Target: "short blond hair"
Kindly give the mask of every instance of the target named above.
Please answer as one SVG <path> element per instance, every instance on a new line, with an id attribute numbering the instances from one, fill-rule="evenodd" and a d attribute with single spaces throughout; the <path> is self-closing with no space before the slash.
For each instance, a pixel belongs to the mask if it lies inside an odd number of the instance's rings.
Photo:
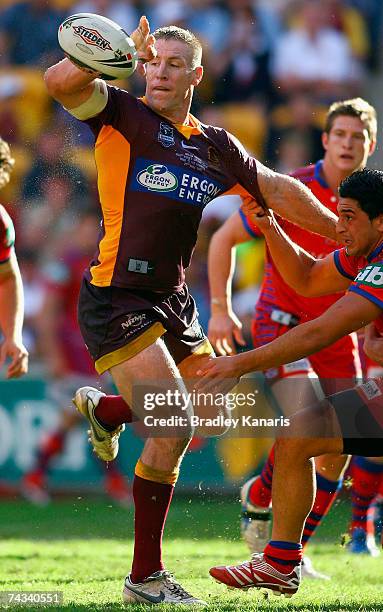
<path id="1" fill-rule="evenodd" d="M 375 108 L 365 100 L 359 97 L 356 98 L 334 102 L 329 108 L 326 117 L 324 132 L 329 133 L 333 126 L 335 119 L 340 116 L 350 116 L 359 118 L 361 120 L 368 132 L 370 139 L 375 141 L 377 134 L 377 114 Z"/>
<path id="2" fill-rule="evenodd" d="M 202 59 L 202 47 L 201 43 L 195 35 L 189 30 L 172 25 L 167 26 L 156 29 L 153 34 L 156 40 L 176 40 L 185 43 L 189 48 L 191 52 L 191 66 L 192 70 L 201 65 Z"/>
<path id="3" fill-rule="evenodd" d="M 15 160 L 12 158 L 10 148 L 8 143 L 0 137 L 0 189 L 4 187 L 10 180 L 10 176 L 14 166 Z"/>

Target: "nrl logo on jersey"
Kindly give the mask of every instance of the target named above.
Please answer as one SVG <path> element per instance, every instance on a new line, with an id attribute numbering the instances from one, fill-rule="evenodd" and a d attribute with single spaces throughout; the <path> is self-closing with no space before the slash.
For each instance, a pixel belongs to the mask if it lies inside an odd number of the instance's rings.
<path id="1" fill-rule="evenodd" d="M 383 264 L 381 265 L 370 265 L 365 268 L 359 272 L 355 279 L 356 282 L 360 282 L 361 284 L 376 287 L 383 287 Z"/>
<path id="2" fill-rule="evenodd" d="M 152 164 L 137 174 L 137 180 L 141 185 L 151 191 L 155 191 L 168 192 L 177 189 L 178 185 L 178 178 L 171 172 L 170 172 L 166 166 L 161 164 Z"/>
<path id="3" fill-rule="evenodd" d="M 108 40 L 103 37 L 97 30 L 93 29 L 87 28 L 81 25 L 77 26 L 73 26 L 73 30 L 75 34 L 81 38 L 86 44 L 96 46 L 103 50 L 108 50 L 112 51 L 112 48 Z"/>
<path id="4" fill-rule="evenodd" d="M 168 148 L 175 145 L 175 140 L 173 127 L 161 121 L 160 125 L 160 129 L 158 133 L 158 140 L 164 147 Z"/>

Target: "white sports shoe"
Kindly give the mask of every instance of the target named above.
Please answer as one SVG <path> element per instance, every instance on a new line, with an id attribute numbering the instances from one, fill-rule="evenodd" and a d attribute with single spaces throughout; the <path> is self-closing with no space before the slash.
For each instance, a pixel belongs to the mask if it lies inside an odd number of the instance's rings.
<path id="1" fill-rule="evenodd" d="M 125 604 L 132 604 L 139 603 L 154 604 L 167 603 L 189 605 L 208 605 L 205 601 L 196 598 L 191 595 L 178 583 L 174 579 L 172 574 L 166 570 L 161 570 L 154 573 L 142 582 L 135 584 L 131 582 L 130 575 L 126 576 L 123 592 L 123 600 Z"/>
<path id="2" fill-rule="evenodd" d="M 115 459 L 118 453 L 119 445 L 119 437 L 125 428 L 125 424 L 118 426 L 114 431 L 109 431 L 103 428 L 98 422 L 94 414 L 94 412 L 100 400 L 105 394 L 95 388 L 88 386 L 77 389 L 73 402 L 78 411 L 89 421 L 90 427 L 89 433 L 91 442 L 95 452 L 99 458 L 105 461 L 111 461 Z"/>
<path id="3" fill-rule="evenodd" d="M 316 580 L 331 580 L 330 576 L 322 573 L 314 569 L 311 559 L 305 555 L 302 560 L 301 567 L 301 578 L 311 579 Z"/>
<path id="4" fill-rule="evenodd" d="M 249 502 L 249 490 L 252 485 L 260 476 L 257 476 L 248 480 L 242 487 L 240 491 L 241 503 L 241 534 L 251 553 L 262 553 L 270 538 L 271 516 L 272 516 L 270 507 L 255 506 Z"/>
<path id="5" fill-rule="evenodd" d="M 381 554 L 379 549 L 377 546 L 374 535 L 373 534 L 369 534 L 366 538 L 366 546 L 368 551 L 371 556 L 376 558 L 377 557 Z"/>

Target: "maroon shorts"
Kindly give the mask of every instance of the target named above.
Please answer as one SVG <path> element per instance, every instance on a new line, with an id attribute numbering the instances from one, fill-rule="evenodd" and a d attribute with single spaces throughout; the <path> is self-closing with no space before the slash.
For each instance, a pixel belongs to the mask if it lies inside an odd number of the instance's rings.
<path id="1" fill-rule="evenodd" d="M 83 279 L 79 297 L 78 312 L 79 324 L 84 341 L 95 364 L 96 370 L 101 374 L 112 366 L 134 356 L 151 344 L 158 338 L 162 337 L 176 364 L 205 347 L 208 354 L 213 352 L 198 320 L 198 314 L 194 300 L 185 284 L 177 291 L 167 294 L 116 287 L 98 287 Z"/>

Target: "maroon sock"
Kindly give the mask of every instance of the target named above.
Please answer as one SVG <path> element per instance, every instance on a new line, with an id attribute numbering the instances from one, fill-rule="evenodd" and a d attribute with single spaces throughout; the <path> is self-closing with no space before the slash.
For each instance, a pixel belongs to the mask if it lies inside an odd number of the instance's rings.
<path id="1" fill-rule="evenodd" d="M 94 413 L 97 420 L 101 426 L 105 426 L 105 428 L 115 428 L 124 423 L 130 423 L 137 419 L 128 405 L 122 397 L 122 396 L 107 395 L 102 397 L 101 397 Z"/>
<path id="2" fill-rule="evenodd" d="M 50 462 L 53 457 L 62 451 L 66 435 L 66 430 L 59 430 L 49 435 L 43 442 L 38 452 L 38 454 L 36 466 L 36 470 L 40 471 L 41 473 L 45 473 L 47 470 Z"/>
<path id="3" fill-rule="evenodd" d="M 135 475 L 133 483 L 133 494 L 135 509 L 135 535 L 134 554 L 131 575 L 132 582 L 139 583 L 156 571 L 164 569 L 162 561 L 162 539 L 165 522 L 175 486 L 168 484 L 163 484 L 143 479 Z"/>

